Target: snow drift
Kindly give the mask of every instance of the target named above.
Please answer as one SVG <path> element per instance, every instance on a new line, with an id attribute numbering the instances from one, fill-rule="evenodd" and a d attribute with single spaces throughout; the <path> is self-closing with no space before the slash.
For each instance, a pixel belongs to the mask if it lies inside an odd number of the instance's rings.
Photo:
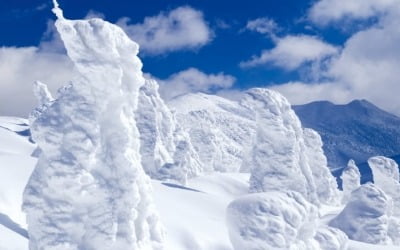
<path id="1" fill-rule="evenodd" d="M 30 239 L 30 249 L 157 249 L 162 247 L 163 232 L 153 205 L 150 180 L 145 174 L 140 163 L 139 138 L 134 115 L 137 105 L 139 89 L 145 82 L 141 70 L 142 65 L 137 55 L 139 46 L 130 40 L 119 27 L 99 19 L 81 20 L 74 21 L 65 19 L 56 2 L 53 11 L 57 16 L 56 25 L 69 55 L 79 73 L 71 85 L 61 91 L 58 98 L 41 113 L 31 124 L 32 135 L 42 152 L 34 171 L 25 189 L 23 206 L 26 213 Z"/>
<path id="2" fill-rule="evenodd" d="M 245 249 L 250 250 L 273 249 L 318 249 L 318 243 L 313 239 L 317 225 L 318 215 L 318 208 L 305 200 L 300 193 L 293 192 L 266 192 L 246 195 L 235 200 L 228 206 L 227 213 L 227 222 L 230 238 L 235 250 L 240 250 Z"/>

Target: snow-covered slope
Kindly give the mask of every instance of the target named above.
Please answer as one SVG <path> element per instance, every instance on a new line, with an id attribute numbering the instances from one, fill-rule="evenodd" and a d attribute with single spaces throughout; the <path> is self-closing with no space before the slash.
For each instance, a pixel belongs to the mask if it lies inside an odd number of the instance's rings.
<path id="1" fill-rule="evenodd" d="M 380 109 L 371 103 L 365 100 L 356 100 L 344 105 L 338 105 L 325 101 L 314 102 L 306 105 L 293 106 L 293 108 L 300 119 L 304 127 L 311 128 L 317 131 L 321 136 L 324 143 L 324 151 L 328 159 L 328 164 L 332 170 L 345 168 L 349 159 L 354 159 L 357 164 L 366 162 L 368 158 L 377 155 L 381 155 L 389 157 L 400 153 L 400 118 L 394 115 Z M 338 177 L 342 171 L 337 171 Z M 369 169 L 364 170 L 368 173 Z"/>
<path id="2" fill-rule="evenodd" d="M 29 128 L 27 124 L 27 120 L 13 117 L 0 117 L 0 165 L 1 169 L 0 174 L 0 215 L 3 214 L 8 216 L 15 222 L 25 227 L 25 216 L 19 211 L 22 204 L 22 192 L 21 192 L 26 184 L 27 179 L 30 175 L 37 160 L 29 155 L 35 150 L 35 145 L 29 141 Z"/>
<path id="3" fill-rule="evenodd" d="M 160 215 L 160 219 L 166 230 L 165 250 L 233 250 L 225 221 L 227 205 L 236 198 L 241 197 L 248 192 L 249 182 L 249 174 L 241 173 L 212 173 L 188 180 L 186 187 L 155 180 L 152 181 L 155 205 Z M 12 129 L 7 131 L 0 136 L 0 148 L 13 148 L 17 151 L 20 147 L 19 155 L 11 163 L 0 155 L 0 197 L 8 197 L 12 202 L 7 204 L 7 211 L 3 210 L 0 213 L 5 213 L 16 222 L 20 218 L 25 219 L 21 209 L 21 198 L 24 187 L 36 162 L 30 155 L 36 146 L 29 142 L 29 137 L 24 137 L 17 134 L 13 130 L 19 131 L 24 128 L 14 122 L 26 121 L 22 119 L 0 117 L 1 126 L 8 126 Z M 0 224 L 0 250 L 27 250 L 27 239 Z M 378 246 L 350 240 L 350 250 L 395 250 L 400 248 L 393 246 Z M 330 218 L 341 211 L 339 207 L 320 210 L 322 218 Z M 12 176 L 6 175 L 8 167 L 16 168 L 16 172 Z M 322 219 L 323 223 L 330 220 Z"/>

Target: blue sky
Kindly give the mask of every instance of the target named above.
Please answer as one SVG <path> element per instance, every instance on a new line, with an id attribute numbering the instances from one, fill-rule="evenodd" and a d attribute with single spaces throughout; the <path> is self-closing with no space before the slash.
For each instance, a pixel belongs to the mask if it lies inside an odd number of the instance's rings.
<path id="1" fill-rule="evenodd" d="M 395 50 L 399 31 L 391 30 L 397 22 L 399 3 L 395 0 L 376 1 L 372 0 L 337 0 L 225 1 L 199 0 L 193 1 L 131 0 L 97 1 L 59 0 L 66 17 L 72 19 L 99 17 L 121 26 L 131 38 L 142 46 L 140 56 L 144 64 L 144 71 L 160 81 L 162 95 L 167 99 L 180 94 L 199 91 L 216 93 L 232 98 L 241 91 L 254 86 L 270 87 L 282 92 L 291 102 L 296 104 L 325 99 L 340 103 L 356 98 L 368 99 L 390 111 L 398 110 L 400 103 L 395 102 L 392 91 L 370 91 L 377 86 L 381 89 L 382 81 L 388 81 L 388 88 L 397 87 L 397 78 L 394 69 L 397 65 L 397 53 L 391 54 L 386 51 Z M 0 72 L 7 73 L 0 78 L 4 95 L 0 95 L 0 114 L 25 115 L 33 104 L 33 98 L 28 97 L 30 81 L 43 79 L 53 91 L 66 82 L 73 73 L 52 23 L 55 18 L 51 12 L 52 2 L 47 0 L 18 0 L 0 2 L 0 27 L 3 34 L 0 38 Z M 378 33 L 385 37 L 392 36 L 384 47 L 379 40 L 373 41 Z M 24 96 L 19 105 L 9 105 L 15 100 L 8 100 L 9 96 Z M 362 77 L 373 70 L 377 72 L 372 79 Z M 375 53 L 374 59 L 368 56 Z"/>

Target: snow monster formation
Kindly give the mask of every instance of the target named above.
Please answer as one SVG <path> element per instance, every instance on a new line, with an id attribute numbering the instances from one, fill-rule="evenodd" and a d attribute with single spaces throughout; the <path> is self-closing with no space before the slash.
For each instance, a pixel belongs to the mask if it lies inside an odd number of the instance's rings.
<path id="1" fill-rule="evenodd" d="M 360 186 L 360 182 L 361 176 L 360 172 L 354 161 L 355 160 L 349 160 L 347 167 L 344 169 L 341 176 L 343 193 L 342 204 L 346 204 L 350 198 L 352 192 Z"/>
<path id="2" fill-rule="evenodd" d="M 386 244 L 390 243 L 390 239 L 388 233 L 389 216 L 391 215 L 392 205 L 391 199 L 379 188 L 375 185 L 371 183 L 367 183 L 352 192 L 349 200 L 343 211 L 330 222 L 330 226 L 337 228 L 346 233 L 349 238 L 355 240 L 373 244 Z"/>
<path id="3" fill-rule="evenodd" d="M 139 136 L 134 115 L 137 105 L 139 90 L 145 81 L 141 71 L 142 64 L 137 55 L 139 46 L 130 40 L 121 28 L 100 19 L 80 20 L 66 20 L 58 4 L 54 2 L 55 6 L 53 10 L 57 17 L 56 26 L 66 47 L 68 55 L 75 65 L 78 74 L 71 85 L 60 92 L 59 97 L 31 123 L 32 136 L 42 151 L 37 164 L 25 189 L 23 208 L 27 215 L 30 250 L 91 250 L 162 249 L 164 234 L 153 204 L 151 184 L 141 165 L 139 150 Z"/>
<path id="4" fill-rule="evenodd" d="M 136 117 L 137 126 L 140 134 L 140 152 L 142 159 L 142 164 L 145 171 L 148 175 L 155 179 L 170 180 L 175 180 L 184 184 L 187 178 L 197 176 L 201 170 L 201 166 L 197 154 L 194 150 L 189 137 L 180 127 L 176 122 L 174 115 L 165 104 L 161 98 L 158 91 L 159 86 L 155 80 L 146 79 L 145 84 L 140 88 L 138 106 Z"/>
<path id="5" fill-rule="evenodd" d="M 249 160 L 246 161 L 251 165 L 250 192 L 282 191 L 286 190 L 299 192 L 309 201 L 315 204 L 319 204 L 319 200 L 317 194 L 314 179 L 308 161 L 306 154 L 306 149 L 301 124 L 291 107 L 289 102 L 281 95 L 276 92 L 266 89 L 257 88 L 247 91 L 243 100 L 241 101 L 242 105 L 250 109 L 255 110 L 256 116 L 256 134 Z"/>
<path id="6" fill-rule="evenodd" d="M 340 196 L 336 180 L 331 173 L 329 169 L 327 164 L 328 164 L 326 156 L 325 156 L 322 148 L 323 144 L 322 140 L 319 134 L 315 131 L 306 127 L 303 131 L 303 134 L 305 146 L 305 152 L 312 174 L 317 190 L 316 190 L 319 201 L 323 204 L 332 205 L 336 205 L 340 203 Z"/>
<path id="7" fill-rule="evenodd" d="M 256 128 L 253 145 L 245 162 L 250 166 L 250 194 L 242 196 L 230 203 L 227 209 L 227 223 L 230 238 L 235 250 L 246 249 L 252 250 L 265 249 L 292 249 L 315 250 L 323 249 L 327 246 L 334 250 L 342 250 L 347 249 L 348 237 L 340 230 L 327 227 L 319 228 L 319 220 L 318 207 L 322 204 L 339 204 L 339 193 L 336 182 L 330 173 L 322 149 L 322 141 L 317 133 L 307 129 L 303 131 L 301 124 L 287 100 L 281 95 L 276 92 L 266 89 L 257 88 L 247 91 L 240 103 L 244 107 L 255 112 Z M 317 191 L 315 184 L 316 179 L 323 187 Z"/>
<path id="8" fill-rule="evenodd" d="M 373 180 L 376 185 L 377 186 L 384 191 L 386 195 L 390 196 L 393 200 L 393 204 L 395 208 L 400 208 L 400 193 L 399 172 L 399 168 L 396 162 L 392 159 L 381 156 L 372 157 L 368 159 L 368 163 L 372 171 L 373 176 Z M 394 209 L 393 212 L 395 216 L 400 217 L 400 213 L 399 209 Z"/>
<path id="9" fill-rule="evenodd" d="M 297 192 L 265 192 L 246 195 L 235 200 L 228 206 L 227 213 L 227 223 L 231 241 L 235 250 L 248 249 L 248 250 L 275 249 L 318 249 L 318 243 L 313 239 L 317 226 L 318 210 L 316 206 L 308 202 Z"/>

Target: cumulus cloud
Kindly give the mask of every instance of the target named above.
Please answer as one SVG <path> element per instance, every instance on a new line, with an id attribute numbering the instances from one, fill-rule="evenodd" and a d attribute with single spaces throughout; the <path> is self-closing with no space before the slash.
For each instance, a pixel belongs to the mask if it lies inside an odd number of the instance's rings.
<path id="1" fill-rule="evenodd" d="M 40 80 L 49 85 L 50 90 L 54 93 L 59 87 L 67 83 L 72 77 L 74 71 L 72 63 L 65 55 L 56 53 L 43 51 L 36 47 L 26 47 L 22 48 L 6 47 L 0 47 L 0 115 L 19 116 L 26 117 L 29 113 L 36 105 L 36 101 L 33 95 L 32 89 L 32 85 L 35 80 Z"/>
<path id="2" fill-rule="evenodd" d="M 192 92 L 205 92 L 207 93 L 229 88 L 232 86 L 236 79 L 233 76 L 225 74 L 221 72 L 216 74 L 207 74 L 195 68 L 190 68 L 174 74 L 164 80 L 157 79 L 160 85 L 160 93 L 164 99 L 168 100 L 174 97 L 184 94 Z"/>
<path id="3" fill-rule="evenodd" d="M 321 25 L 326 25 L 331 23 L 340 21 L 344 19 L 356 20 L 360 20 L 365 19 L 386 13 L 389 10 L 394 6 L 399 5 L 399 0 L 320 0 L 313 5 L 309 11 L 308 15 L 310 20 L 316 24 Z"/>
<path id="4" fill-rule="evenodd" d="M 400 115 L 400 99 L 398 96 L 400 92 L 400 80 L 399 76 L 400 62 L 400 7 L 396 8 L 392 8 L 385 16 L 381 17 L 379 23 L 362 31 L 357 32 L 348 39 L 339 55 L 333 59 L 323 73 L 330 79 L 331 83 L 290 83 L 282 85 L 274 86 L 275 89 L 282 92 L 294 103 L 303 103 L 315 100 L 325 99 L 340 103 L 347 102 L 353 99 L 366 99 L 391 112 Z"/>
<path id="5" fill-rule="evenodd" d="M 316 61 L 322 60 L 337 53 L 338 53 L 338 48 L 325 42 L 314 36 L 302 35 L 292 36 L 294 35 L 290 35 L 277 40 L 274 48 L 270 50 L 265 50 L 258 56 L 253 56 L 250 60 L 239 63 L 241 67 L 253 67 L 267 64 L 287 70 L 294 70 L 306 63 Z"/>
<path id="6" fill-rule="evenodd" d="M 129 18 L 123 18 L 118 21 L 117 24 L 122 27 L 133 40 L 139 43 L 141 50 L 148 54 L 160 54 L 185 49 L 194 49 L 203 46 L 212 40 L 213 36 L 213 32 L 209 27 L 203 16 L 202 12 L 189 7 L 179 7 L 167 13 L 161 12 L 159 15 L 151 17 L 146 17 L 142 24 L 129 24 Z"/>
<path id="7" fill-rule="evenodd" d="M 274 20 L 269 18 L 263 17 L 264 18 L 259 18 L 247 21 L 246 29 L 271 36 L 273 38 L 275 37 L 275 33 L 279 30 L 279 26 L 277 24 Z"/>

